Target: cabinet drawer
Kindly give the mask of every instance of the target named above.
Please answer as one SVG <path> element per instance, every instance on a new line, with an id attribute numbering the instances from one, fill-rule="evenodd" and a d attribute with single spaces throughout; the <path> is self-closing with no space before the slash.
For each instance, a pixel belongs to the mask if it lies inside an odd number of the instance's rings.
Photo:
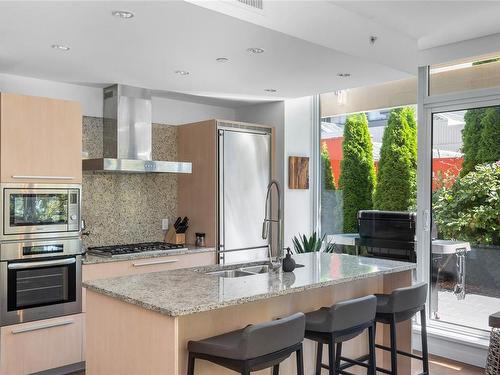
<path id="1" fill-rule="evenodd" d="M 78 314 L 39 321 L 1 327 L 0 360 L 0 375 L 11 375 L 28 374 L 80 362 L 82 361 L 82 314 Z"/>

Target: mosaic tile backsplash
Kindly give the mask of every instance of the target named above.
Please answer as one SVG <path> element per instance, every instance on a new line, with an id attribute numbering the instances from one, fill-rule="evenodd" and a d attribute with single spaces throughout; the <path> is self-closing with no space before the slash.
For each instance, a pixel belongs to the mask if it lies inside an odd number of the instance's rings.
<path id="1" fill-rule="evenodd" d="M 162 218 L 168 218 L 171 224 L 175 219 L 177 210 L 177 175 L 168 173 L 159 173 L 143 174 L 121 173 L 84 172 L 82 188 L 82 218 L 86 221 L 88 236 L 82 236 L 85 246 L 98 246 L 116 244 L 157 241 L 162 241 L 164 233 L 161 229 L 161 222 Z M 177 160 L 177 127 L 159 124 L 153 124 L 153 160 Z M 88 158 L 101 158 L 103 153 L 102 130 L 103 122 L 102 118 L 83 117 L 83 151 L 88 153 Z"/>

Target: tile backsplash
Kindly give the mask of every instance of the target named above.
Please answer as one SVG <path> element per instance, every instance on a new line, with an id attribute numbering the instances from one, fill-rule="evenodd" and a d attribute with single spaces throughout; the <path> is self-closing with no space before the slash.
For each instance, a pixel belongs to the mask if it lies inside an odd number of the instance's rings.
<path id="1" fill-rule="evenodd" d="M 84 172 L 82 188 L 82 218 L 86 221 L 88 236 L 82 236 L 85 246 L 96 246 L 116 244 L 157 241 L 163 241 L 163 232 L 160 227 L 162 218 L 168 218 L 171 224 L 175 218 L 177 211 L 177 174 L 163 173 L 120 173 Z M 177 127 L 159 124 L 153 124 L 153 160 L 177 160 Z M 103 151 L 102 132 L 103 122 L 102 118 L 83 117 L 83 151 L 88 153 L 89 158 L 102 158 Z"/>

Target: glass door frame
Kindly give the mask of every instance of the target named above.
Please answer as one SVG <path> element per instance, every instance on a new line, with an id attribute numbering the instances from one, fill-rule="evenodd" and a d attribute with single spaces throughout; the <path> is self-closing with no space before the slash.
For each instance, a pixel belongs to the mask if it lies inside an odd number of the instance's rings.
<path id="1" fill-rule="evenodd" d="M 431 216 L 432 210 L 431 206 L 432 184 L 432 122 L 434 113 L 446 112 L 492 106 L 500 106 L 500 86 L 486 89 L 478 89 L 431 96 L 429 92 L 430 66 L 421 66 L 418 71 L 418 88 L 417 107 L 418 125 L 417 129 L 418 135 L 417 197 L 417 280 L 430 283 L 431 241 Z M 428 326 L 438 328 L 443 334 L 450 333 L 458 333 L 478 339 L 489 340 L 489 333 L 479 329 L 463 327 L 450 323 L 428 319 Z M 429 292 L 426 307 L 428 317 L 430 311 Z"/>

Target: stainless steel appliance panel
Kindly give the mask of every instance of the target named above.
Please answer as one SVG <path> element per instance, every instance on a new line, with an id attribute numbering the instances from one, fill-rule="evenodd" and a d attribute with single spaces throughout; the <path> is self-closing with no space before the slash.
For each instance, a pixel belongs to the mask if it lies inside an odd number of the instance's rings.
<path id="1" fill-rule="evenodd" d="M 267 186 L 271 177 L 271 134 L 235 130 L 219 129 L 219 136 L 219 229 L 220 250 L 223 255 L 223 263 L 233 263 L 242 261 L 266 259 L 268 242 L 261 237 L 263 211 L 265 204 Z"/>
<path id="2" fill-rule="evenodd" d="M 78 236 L 80 229 L 81 195 L 81 185 L 19 184 L 1 184 L 1 205 L 3 212 L 1 216 L 1 226 L 0 241 L 57 237 L 69 237 Z"/>
<path id="3" fill-rule="evenodd" d="M 82 308 L 81 271 L 81 242 L 78 238 L 70 240 L 25 242 L 13 242 L 0 244 L 0 252 L 2 260 L 0 264 L 0 322 L 2 326 L 66 315 L 80 313 Z"/>

